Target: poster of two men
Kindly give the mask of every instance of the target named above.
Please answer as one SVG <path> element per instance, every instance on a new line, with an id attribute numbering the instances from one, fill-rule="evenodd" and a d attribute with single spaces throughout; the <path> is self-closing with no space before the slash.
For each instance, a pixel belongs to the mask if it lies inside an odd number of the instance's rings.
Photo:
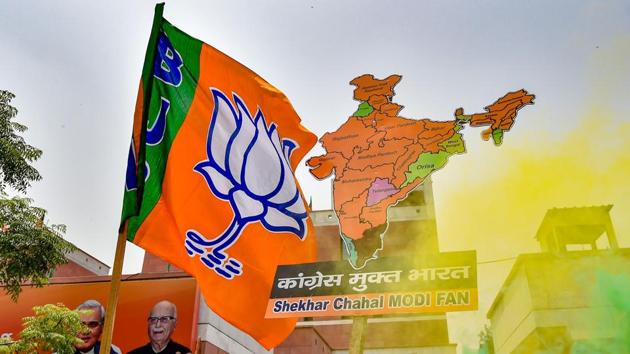
<path id="1" fill-rule="evenodd" d="M 185 354 L 194 352 L 196 341 L 196 324 L 198 296 L 196 281 L 189 277 L 162 278 L 152 279 L 147 276 L 142 276 L 138 279 L 123 281 L 120 292 L 114 328 L 111 354 L 128 353 L 138 354 L 159 352 L 164 354 L 175 353 Z M 0 296 L 0 308 L 6 309 L 0 321 L 0 334 L 16 336 L 22 328 L 22 317 L 31 316 L 33 306 L 62 303 L 68 308 L 86 310 L 81 316 L 81 320 L 90 330 L 77 336 L 85 343 L 78 344 L 76 353 L 93 354 L 99 353 L 103 324 L 107 309 L 101 305 L 107 303 L 109 283 L 103 280 L 89 281 L 77 282 L 55 282 L 43 288 L 25 288 L 18 303 L 13 303 L 8 296 Z"/>

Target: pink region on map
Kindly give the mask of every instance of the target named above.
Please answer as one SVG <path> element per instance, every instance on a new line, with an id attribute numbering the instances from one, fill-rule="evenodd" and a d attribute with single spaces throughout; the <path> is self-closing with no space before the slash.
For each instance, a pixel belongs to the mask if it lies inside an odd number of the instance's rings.
<path id="1" fill-rule="evenodd" d="M 368 193 L 367 206 L 371 206 L 376 204 L 382 200 L 400 191 L 386 179 L 376 178 L 370 187 Z"/>

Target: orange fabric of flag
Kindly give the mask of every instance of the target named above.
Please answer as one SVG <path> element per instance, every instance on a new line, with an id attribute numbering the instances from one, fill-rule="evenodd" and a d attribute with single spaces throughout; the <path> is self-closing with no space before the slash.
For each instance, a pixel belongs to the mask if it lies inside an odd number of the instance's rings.
<path id="1" fill-rule="evenodd" d="M 162 19 L 160 11 L 156 16 L 144 68 L 129 159 L 122 220 L 129 240 L 191 274 L 196 278 L 207 304 L 219 316 L 250 335 L 268 349 L 282 342 L 294 328 L 296 319 L 264 319 L 265 312 L 277 265 L 315 262 L 315 235 L 305 201 L 292 171 L 316 142 L 316 136 L 304 128 L 286 96 L 255 73 L 216 49 L 189 36 Z"/>

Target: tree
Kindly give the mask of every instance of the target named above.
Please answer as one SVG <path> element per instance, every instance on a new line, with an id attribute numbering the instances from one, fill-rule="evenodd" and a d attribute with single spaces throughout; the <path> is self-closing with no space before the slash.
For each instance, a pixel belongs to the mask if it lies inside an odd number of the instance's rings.
<path id="1" fill-rule="evenodd" d="M 18 112 L 16 108 L 10 105 L 10 101 L 16 96 L 8 91 L 0 90 L 0 191 L 4 191 L 7 185 L 23 193 L 32 182 L 40 180 L 41 176 L 37 170 L 29 164 L 41 157 L 42 151 L 26 143 L 24 139 L 20 134 L 26 131 L 27 127 L 11 120 L 16 116 Z"/>
<path id="2" fill-rule="evenodd" d="M 87 311 L 70 310 L 62 304 L 46 304 L 48 305 L 34 307 L 35 316 L 23 318 L 24 327 L 20 334 L 20 340 L 15 340 L 8 338 L 0 339 L 0 354 L 27 353 L 38 353 L 44 351 L 51 352 L 55 352 L 59 354 L 72 354 L 76 351 L 74 345 L 82 341 L 75 335 L 80 332 L 90 330 L 80 321 L 80 314 Z"/>
<path id="3" fill-rule="evenodd" d="M 11 92 L 0 90 L 0 283 L 13 300 L 17 301 L 23 283 L 29 282 L 37 287 L 46 284 L 51 273 L 56 267 L 67 262 L 65 255 L 75 248 L 61 237 L 65 232 L 65 225 L 48 225 L 44 223 L 45 210 L 32 205 L 32 199 L 21 197 L 8 197 L 4 189 L 11 188 L 23 193 L 32 182 L 42 179 L 39 172 L 29 164 L 41 157 L 42 151 L 28 144 L 20 134 L 27 130 L 26 126 L 11 120 L 17 115 L 17 109 L 9 103 L 15 97 Z"/>
<path id="4" fill-rule="evenodd" d="M 74 250 L 74 246 L 64 240 L 61 236 L 65 231 L 65 225 L 44 225 L 43 220 L 45 213 L 43 209 L 31 206 L 32 201 L 27 198 L 13 197 L 15 198 L 0 198 L 0 221 L 2 228 L 0 235 L 0 284 L 4 285 L 6 291 L 16 302 L 21 291 L 22 284 L 29 282 L 33 285 L 40 287 L 47 283 L 51 273 L 57 266 L 67 263 L 66 254 Z"/>

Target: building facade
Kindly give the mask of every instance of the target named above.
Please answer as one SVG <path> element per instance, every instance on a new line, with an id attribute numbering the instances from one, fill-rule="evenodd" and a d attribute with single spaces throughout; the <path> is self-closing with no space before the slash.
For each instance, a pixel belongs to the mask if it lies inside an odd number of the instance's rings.
<path id="1" fill-rule="evenodd" d="M 615 307 L 605 283 L 609 279 L 624 277 L 630 280 L 630 249 L 619 249 L 609 214 L 611 206 L 553 209 L 547 212 L 536 236 L 541 246 L 541 253 L 520 255 L 517 259 L 487 315 L 490 321 L 496 354 L 547 353 L 602 353 L 626 354 L 628 346 L 620 342 L 629 340 L 627 331 L 630 327 L 628 312 Z"/>

